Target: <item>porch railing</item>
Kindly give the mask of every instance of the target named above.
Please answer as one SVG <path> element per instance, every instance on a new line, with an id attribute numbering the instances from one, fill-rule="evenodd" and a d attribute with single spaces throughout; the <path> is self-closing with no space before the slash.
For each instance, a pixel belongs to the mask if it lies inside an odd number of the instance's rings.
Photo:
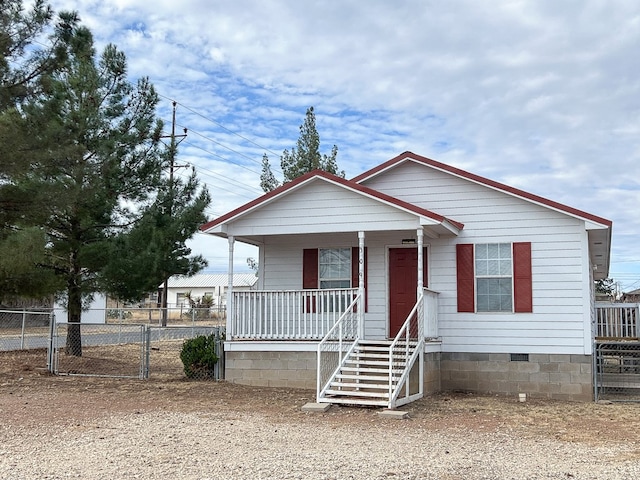
<path id="1" fill-rule="evenodd" d="M 429 340 L 434 340 L 439 338 L 438 327 L 438 299 L 439 293 L 435 291 L 425 288 L 423 291 L 423 305 L 424 327 L 424 337 Z"/>
<path id="2" fill-rule="evenodd" d="M 595 310 L 596 316 L 595 320 L 596 324 L 595 338 L 614 339 L 638 339 L 640 332 L 638 328 L 638 321 L 640 317 L 640 304 L 636 303 L 596 303 Z"/>
<path id="3" fill-rule="evenodd" d="M 429 317 L 425 317 L 425 304 L 430 303 L 425 301 L 426 288 L 419 297 L 404 323 L 389 347 L 389 408 L 391 409 L 419 398 L 423 396 L 423 364 L 422 357 L 424 353 L 425 321 Z M 415 362 L 420 357 L 418 385 L 417 391 L 411 389 L 410 373 Z M 404 397 L 399 398 L 404 388 Z M 426 298 L 432 299 L 430 295 Z"/>
<path id="4" fill-rule="evenodd" d="M 358 304 L 360 297 L 356 296 L 340 318 L 319 343 L 317 349 L 317 399 L 320 399 L 341 367 L 344 359 L 351 353 L 358 341 L 358 324 L 359 320 L 356 307 Z"/>
<path id="5" fill-rule="evenodd" d="M 320 290 L 270 291 L 240 291 L 233 294 L 233 311 L 229 312 L 230 318 L 227 336 L 234 339 L 277 340 L 321 340 L 334 325 L 357 297 L 358 289 L 324 289 Z"/>

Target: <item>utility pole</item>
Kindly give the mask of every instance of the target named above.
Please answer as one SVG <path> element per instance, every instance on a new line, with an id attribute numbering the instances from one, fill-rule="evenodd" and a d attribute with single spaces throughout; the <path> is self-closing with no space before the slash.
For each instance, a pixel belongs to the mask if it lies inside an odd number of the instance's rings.
<path id="1" fill-rule="evenodd" d="M 182 166 L 175 166 L 175 158 L 177 150 L 177 147 L 187 135 L 187 129 L 184 127 L 184 134 L 180 135 L 175 135 L 176 119 L 176 112 L 177 102 L 173 101 L 172 105 L 173 109 L 172 114 L 172 123 L 171 134 L 167 136 L 163 136 L 160 138 L 170 138 L 169 149 L 169 196 L 168 215 L 170 219 L 172 215 L 174 184 L 174 169 L 182 167 Z M 167 325 L 168 313 L 168 280 L 172 272 L 165 272 L 164 279 L 162 297 L 162 313 L 161 324 L 163 327 Z M 177 137 L 180 141 L 175 141 Z"/>

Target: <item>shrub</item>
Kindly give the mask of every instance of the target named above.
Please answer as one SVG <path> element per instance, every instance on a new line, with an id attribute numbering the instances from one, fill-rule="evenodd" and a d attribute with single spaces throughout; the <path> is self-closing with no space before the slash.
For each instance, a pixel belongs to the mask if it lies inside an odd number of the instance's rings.
<path id="1" fill-rule="evenodd" d="M 201 335 L 184 341 L 180 355 L 184 368 L 185 375 L 189 378 L 214 378 L 214 367 L 218 360 L 216 353 L 216 342 L 218 338 L 216 334 L 212 334 L 207 336 Z"/>

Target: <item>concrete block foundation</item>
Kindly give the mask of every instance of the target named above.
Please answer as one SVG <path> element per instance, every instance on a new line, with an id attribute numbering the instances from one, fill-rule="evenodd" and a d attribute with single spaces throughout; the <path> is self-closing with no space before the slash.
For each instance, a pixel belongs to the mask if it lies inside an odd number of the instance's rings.
<path id="1" fill-rule="evenodd" d="M 530 354 L 527 360 L 514 361 L 509 354 L 431 352 L 424 354 L 424 394 L 428 395 L 443 391 L 457 391 L 509 395 L 524 393 L 530 398 L 546 398 L 575 401 L 593 401 L 593 396 L 591 355 Z M 225 378 L 228 382 L 259 386 L 300 388 L 316 390 L 316 351 L 226 351 Z M 418 372 L 417 365 L 410 374 L 415 380 Z"/>
<path id="2" fill-rule="evenodd" d="M 530 354 L 527 360 L 513 360 L 509 354 L 450 353 L 443 351 L 440 355 L 440 381 L 442 391 L 463 391 L 510 395 L 526 393 L 528 397 L 548 398 L 573 401 L 593 401 L 592 368 L 592 357 L 588 355 Z"/>

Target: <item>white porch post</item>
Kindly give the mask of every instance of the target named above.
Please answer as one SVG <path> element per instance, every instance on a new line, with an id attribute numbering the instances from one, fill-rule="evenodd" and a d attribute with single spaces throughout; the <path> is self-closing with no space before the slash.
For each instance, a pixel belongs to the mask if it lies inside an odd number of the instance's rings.
<path id="1" fill-rule="evenodd" d="M 418 265 L 417 291 L 418 299 L 423 292 L 424 284 L 424 275 L 423 266 L 424 268 L 423 249 L 424 251 L 423 244 L 424 233 L 422 227 L 417 229 Z"/>
<path id="2" fill-rule="evenodd" d="M 364 314 L 365 304 L 364 300 L 365 296 L 365 261 L 364 257 L 365 245 L 365 233 L 359 230 L 358 235 L 359 246 L 358 251 L 359 256 L 358 261 L 359 268 L 358 275 L 358 292 L 359 296 L 358 313 L 358 336 L 363 339 L 365 330 L 364 325 Z"/>
<path id="3" fill-rule="evenodd" d="M 233 281 L 234 273 L 233 269 L 234 247 L 235 240 L 233 236 L 229 236 L 228 239 L 229 253 L 228 276 L 228 282 L 226 304 L 226 336 L 229 340 L 233 335 L 233 314 L 234 310 L 233 299 Z"/>

